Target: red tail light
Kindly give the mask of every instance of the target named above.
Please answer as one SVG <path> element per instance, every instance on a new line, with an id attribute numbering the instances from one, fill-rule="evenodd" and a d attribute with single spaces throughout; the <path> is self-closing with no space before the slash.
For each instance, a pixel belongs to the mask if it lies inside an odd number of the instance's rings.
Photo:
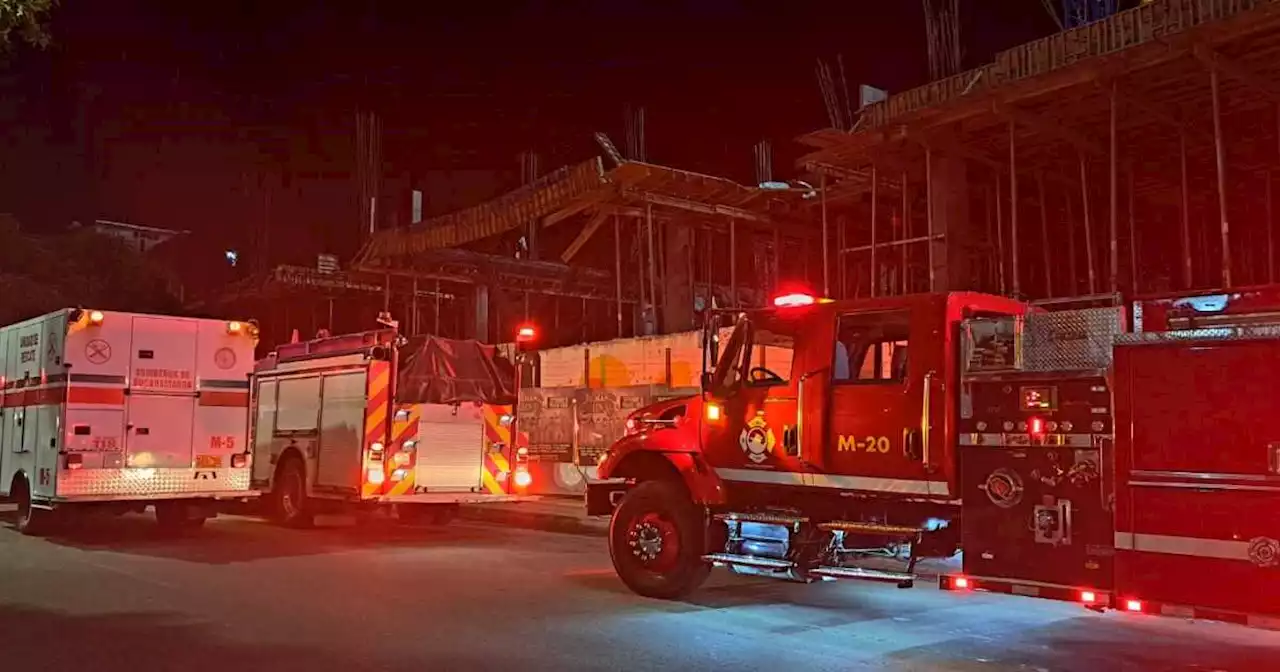
<path id="1" fill-rule="evenodd" d="M 244 468 L 248 466 L 248 454 L 242 453 L 238 454 L 235 454 L 231 456 L 230 464 L 232 468 Z"/>
<path id="2" fill-rule="evenodd" d="M 1044 433 L 1045 429 L 1045 424 L 1043 419 L 1038 417 L 1033 417 L 1028 420 L 1028 431 L 1034 435 L 1039 435 Z"/>
<path id="3" fill-rule="evenodd" d="M 1080 601 L 1085 604 L 1093 604 L 1097 602 L 1097 597 L 1095 593 L 1091 591 L 1082 591 L 1080 594 Z"/>
<path id="4" fill-rule="evenodd" d="M 1143 608 L 1143 604 L 1140 600 L 1130 599 L 1125 601 L 1125 610 L 1132 612 L 1142 612 Z"/>
<path id="5" fill-rule="evenodd" d="M 955 577 L 952 582 L 953 589 L 964 590 L 970 588 L 970 584 L 969 580 L 965 577 Z"/>
<path id="6" fill-rule="evenodd" d="M 82 468 L 83 464 L 83 457 L 81 454 L 73 453 L 65 456 L 65 468 L 69 470 L 77 470 Z"/>

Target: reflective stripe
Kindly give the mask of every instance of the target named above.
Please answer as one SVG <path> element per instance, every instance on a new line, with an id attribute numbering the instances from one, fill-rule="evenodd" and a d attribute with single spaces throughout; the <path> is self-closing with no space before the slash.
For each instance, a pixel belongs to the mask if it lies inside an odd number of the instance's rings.
<path id="1" fill-rule="evenodd" d="M 250 382 L 246 379 L 242 380 L 230 379 L 202 379 L 198 381 L 198 388 L 204 388 L 226 390 L 235 390 L 242 389 L 247 390 Z"/>
<path id="2" fill-rule="evenodd" d="M 1250 542 L 1246 541 L 1225 540 L 1125 532 L 1117 532 L 1113 535 L 1116 550 L 1170 554 L 1208 558 L 1249 561 L 1249 552 Z"/>
<path id="3" fill-rule="evenodd" d="M 949 496 L 949 486 L 947 482 L 935 481 L 823 474 L 803 474 L 795 472 L 740 469 L 715 469 L 724 480 L 743 482 L 817 487 L 826 488 L 939 496 Z"/>

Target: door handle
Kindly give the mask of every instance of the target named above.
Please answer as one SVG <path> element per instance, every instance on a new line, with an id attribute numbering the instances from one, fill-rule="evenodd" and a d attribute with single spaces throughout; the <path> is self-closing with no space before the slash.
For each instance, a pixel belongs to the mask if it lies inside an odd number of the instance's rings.
<path id="1" fill-rule="evenodd" d="M 1280 442 L 1271 442 L 1267 444 L 1268 448 L 1270 473 L 1274 474 L 1280 474 Z"/>
<path id="2" fill-rule="evenodd" d="M 931 400 L 932 384 L 935 373 L 934 371 L 928 371 L 923 378 L 922 414 L 920 428 L 921 443 L 920 458 L 923 464 L 927 468 L 931 466 L 930 453 L 931 407 Z"/>

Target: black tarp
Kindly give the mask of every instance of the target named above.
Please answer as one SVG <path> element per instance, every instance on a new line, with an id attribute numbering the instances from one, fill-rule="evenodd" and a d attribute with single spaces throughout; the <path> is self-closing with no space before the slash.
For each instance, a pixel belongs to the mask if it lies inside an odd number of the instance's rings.
<path id="1" fill-rule="evenodd" d="M 399 375 L 397 380 L 396 401 L 402 403 L 448 404 L 470 402 L 479 402 L 489 404 L 514 404 L 516 400 L 515 385 L 515 368 L 512 362 L 499 354 L 496 347 L 473 340 L 458 340 L 427 336 L 416 336 L 408 339 L 399 352 Z"/>

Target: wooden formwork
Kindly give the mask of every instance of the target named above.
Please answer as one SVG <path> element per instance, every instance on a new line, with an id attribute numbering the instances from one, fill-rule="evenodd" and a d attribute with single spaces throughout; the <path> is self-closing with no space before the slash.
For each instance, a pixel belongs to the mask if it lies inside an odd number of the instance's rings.
<path id="1" fill-rule="evenodd" d="M 802 160 L 808 168 L 830 174 L 830 198 L 853 193 L 865 202 L 868 185 L 835 174 L 877 168 L 885 183 L 915 185 L 913 197 L 899 208 L 908 215 L 898 234 L 918 236 L 926 227 L 929 161 L 940 156 L 959 157 L 968 163 L 969 223 L 980 243 L 967 252 L 987 261 L 983 276 L 972 280 L 976 288 L 1041 296 L 1103 291 L 1151 291 L 1189 286 L 1228 286 L 1276 280 L 1275 172 L 1280 171 L 1280 0 L 1158 0 L 1102 21 L 1008 50 L 985 66 L 899 94 L 865 108 L 853 132 L 821 131 L 800 139 L 815 150 Z M 883 217 L 900 199 L 896 193 L 880 199 L 874 227 L 866 203 L 845 215 L 856 222 L 842 233 L 861 250 L 878 229 L 880 242 L 896 243 Z M 926 245 L 911 252 L 919 264 Z"/>

